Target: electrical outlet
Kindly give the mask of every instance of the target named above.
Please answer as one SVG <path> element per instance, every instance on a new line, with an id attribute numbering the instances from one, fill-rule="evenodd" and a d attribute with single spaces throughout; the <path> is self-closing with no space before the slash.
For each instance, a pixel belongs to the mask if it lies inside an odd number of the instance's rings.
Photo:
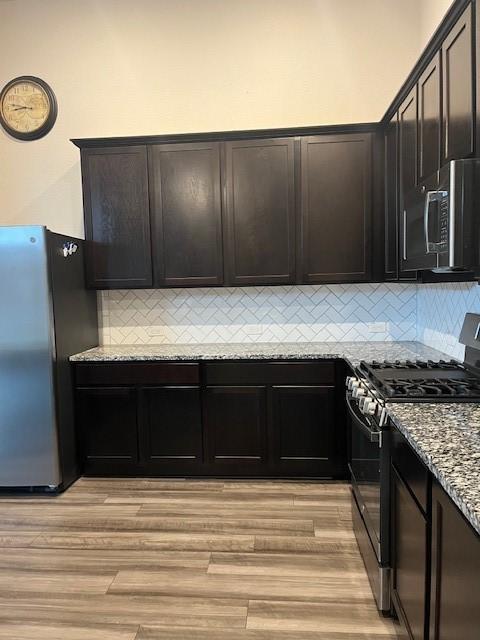
<path id="1" fill-rule="evenodd" d="M 385 322 L 375 322 L 373 323 L 369 323 L 369 329 L 370 333 L 386 333 L 388 329 L 387 328 L 387 323 Z"/>
<path id="2" fill-rule="evenodd" d="M 165 334 L 165 330 L 164 327 L 158 326 L 151 326 L 146 329 L 146 333 L 151 337 L 163 336 Z"/>

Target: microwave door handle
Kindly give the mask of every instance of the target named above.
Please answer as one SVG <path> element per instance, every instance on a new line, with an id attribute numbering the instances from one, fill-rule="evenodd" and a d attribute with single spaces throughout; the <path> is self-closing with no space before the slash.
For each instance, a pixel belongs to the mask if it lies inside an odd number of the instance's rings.
<path id="1" fill-rule="evenodd" d="M 425 196 L 424 217 L 424 233 L 426 249 L 426 254 L 432 253 L 433 247 L 429 240 L 429 219 L 430 205 L 436 198 L 437 191 L 428 191 Z"/>

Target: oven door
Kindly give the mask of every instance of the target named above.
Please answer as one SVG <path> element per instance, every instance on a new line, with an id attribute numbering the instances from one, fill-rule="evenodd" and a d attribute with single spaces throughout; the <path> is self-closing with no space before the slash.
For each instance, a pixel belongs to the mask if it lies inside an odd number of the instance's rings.
<path id="1" fill-rule="evenodd" d="M 382 432 L 374 425 L 372 420 L 360 412 L 350 393 L 346 395 L 347 404 L 351 425 L 351 451 L 350 468 L 353 491 L 362 517 L 365 523 L 370 541 L 377 557 L 377 562 L 382 563 L 381 534 L 381 449 Z"/>

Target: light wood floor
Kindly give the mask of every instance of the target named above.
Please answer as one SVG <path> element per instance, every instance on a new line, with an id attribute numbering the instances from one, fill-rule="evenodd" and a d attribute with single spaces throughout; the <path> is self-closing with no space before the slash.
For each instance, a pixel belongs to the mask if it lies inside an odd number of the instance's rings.
<path id="1" fill-rule="evenodd" d="M 0 497 L 0 639 L 17 640 L 361 640 L 390 640 L 396 637 L 393 625 L 377 613 L 351 527 L 348 485 L 306 483 L 82 479 L 60 497 Z"/>

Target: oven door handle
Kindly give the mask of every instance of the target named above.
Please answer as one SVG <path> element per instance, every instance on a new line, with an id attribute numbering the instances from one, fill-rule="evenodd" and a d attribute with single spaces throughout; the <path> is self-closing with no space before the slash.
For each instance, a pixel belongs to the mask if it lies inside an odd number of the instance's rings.
<path id="1" fill-rule="evenodd" d="M 359 427 L 369 439 L 370 442 L 380 442 L 380 430 L 376 430 L 372 429 L 368 423 L 359 416 L 353 405 L 351 401 L 351 395 L 347 391 L 346 396 L 346 402 L 347 406 L 350 416 L 357 427 Z"/>

